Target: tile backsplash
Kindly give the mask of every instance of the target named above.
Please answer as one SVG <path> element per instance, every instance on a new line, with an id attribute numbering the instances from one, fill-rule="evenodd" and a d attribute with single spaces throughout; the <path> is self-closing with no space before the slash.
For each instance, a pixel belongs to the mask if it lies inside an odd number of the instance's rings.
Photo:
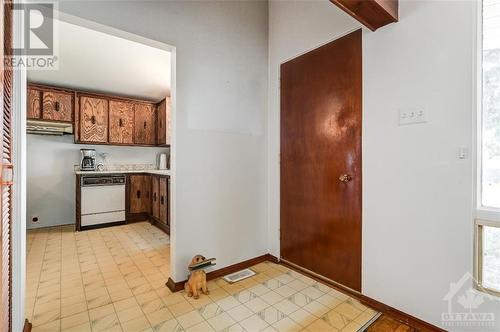
<path id="1" fill-rule="evenodd" d="M 149 164 L 140 164 L 134 163 L 136 164 L 112 164 L 104 165 L 103 171 L 133 171 L 152 170 L 157 169 L 156 165 L 148 163 Z M 78 165 L 74 165 L 74 169 L 75 171 L 79 171 L 80 170 L 80 166 Z"/>

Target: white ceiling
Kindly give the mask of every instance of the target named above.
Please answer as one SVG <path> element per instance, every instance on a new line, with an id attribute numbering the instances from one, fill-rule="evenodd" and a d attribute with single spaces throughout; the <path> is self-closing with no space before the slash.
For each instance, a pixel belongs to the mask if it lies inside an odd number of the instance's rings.
<path id="1" fill-rule="evenodd" d="M 59 66 L 58 70 L 28 70 L 28 81 L 90 91 L 114 94 L 135 98 L 159 101 L 170 94 L 171 75 L 170 70 L 170 52 L 89 29 L 62 21 L 58 21 L 59 39 L 59 47 L 58 58 Z"/>

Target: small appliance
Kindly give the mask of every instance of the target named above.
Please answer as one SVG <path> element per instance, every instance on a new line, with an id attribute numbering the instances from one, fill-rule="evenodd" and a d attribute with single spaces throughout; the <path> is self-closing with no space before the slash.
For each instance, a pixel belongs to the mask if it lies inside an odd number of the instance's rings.
<path id="1" fill-rule="evenodd" d="M 165 153 L 160 153 L 158 157 L 158 169 L 162 170 L 166 170 L 168 168 L 167 161 L 167 154 Z"/>
<path id="2" fill-rule="evenodd" d="M 83 171 L 95 171 L 96 169 L 96 153 L 95 149 L 80 149 L 81 153 L 80 170 Z"/>
<path id="3" fill-rule="evenodd" d="M 27 120 L 26 129 L 28 134 L 49 135 L 57 136 L 61 136 L 67 134 L 73 134 L 73 126 L 71 123 L 67 123 L 48 121 L 42 121 L 29 119 Z"/>

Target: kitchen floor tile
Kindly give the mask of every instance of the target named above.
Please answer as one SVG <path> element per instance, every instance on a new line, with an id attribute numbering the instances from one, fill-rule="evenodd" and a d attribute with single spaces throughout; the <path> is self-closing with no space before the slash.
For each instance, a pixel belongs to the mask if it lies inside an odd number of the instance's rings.
<path id="1" fill-rule="evenodd" d="M 74 233 L 72 227 L 53 227 L 49 229 L 29 230 L 27 238 L 28 248 L 26 286 L 26 313 L 32 323 L 34 332 L 58 332 L 62 331 L 83 332 L 118 331 L 122 332 L 203 331 L 279 331 L 356 331 L 378 313 L 346 295 L 284 266 L 268 262 L 260 263 L 252 267 L 256 275 L 236 283 L 229 284 L 221 278 L 208 281 L 209 295 L 200 294 L 199 300 L 187 296 L 184 290 L 173 294 L 164 284 L 170 274 L 169 236 L 146 222 Z"/>

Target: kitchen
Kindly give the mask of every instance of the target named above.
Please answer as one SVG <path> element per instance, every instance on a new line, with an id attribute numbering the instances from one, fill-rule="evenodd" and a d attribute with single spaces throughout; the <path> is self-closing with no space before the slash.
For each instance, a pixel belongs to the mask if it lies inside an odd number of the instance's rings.
<path id="1" fill-rule="evenodd" d="M 58 70 L 29 70 L 27 88 L 27 244 L 26 317 L 37 325 L 43 324 L 55 314 L 62 318 L 163 287 L 170 274 L 170 226 L 171 186 L 170 159 L 171 133 L 171 55 L 169 51 L 125 39 L 61 20 L 58 24 L 60 43 Z"/>
<path id="2" fill-rule="evenodd" d="M 103 95 L 96 95 L 74 91 L 64 90 L 50 86 L 35 85 L 30 83 L 28 87 L 28 122 L 27 129 L 29 134 L 55 135 L 60 134 L 66 124 L 70 131 L 75 128 L 75 144 L 98 144 L 142 146 L 169 146 L 169 141 L 165 127 L 168 123 L 166 98 L 156 104 Z M 89 228 L 150 219 L 169 234 L 168 211 L 168 192 L 169 176 L 166 153 L 158 153 L 158 163 L 150 164 L 117 165 L 107 163 L 108 152 L 99 153 L 101 162 L 98 162 L 97 149 L 91 148 L 80 149 L 81 157 L 79 166 L 75 166 L 76 182 L 76 220 L 75 229 L 79 231 Z"/>

